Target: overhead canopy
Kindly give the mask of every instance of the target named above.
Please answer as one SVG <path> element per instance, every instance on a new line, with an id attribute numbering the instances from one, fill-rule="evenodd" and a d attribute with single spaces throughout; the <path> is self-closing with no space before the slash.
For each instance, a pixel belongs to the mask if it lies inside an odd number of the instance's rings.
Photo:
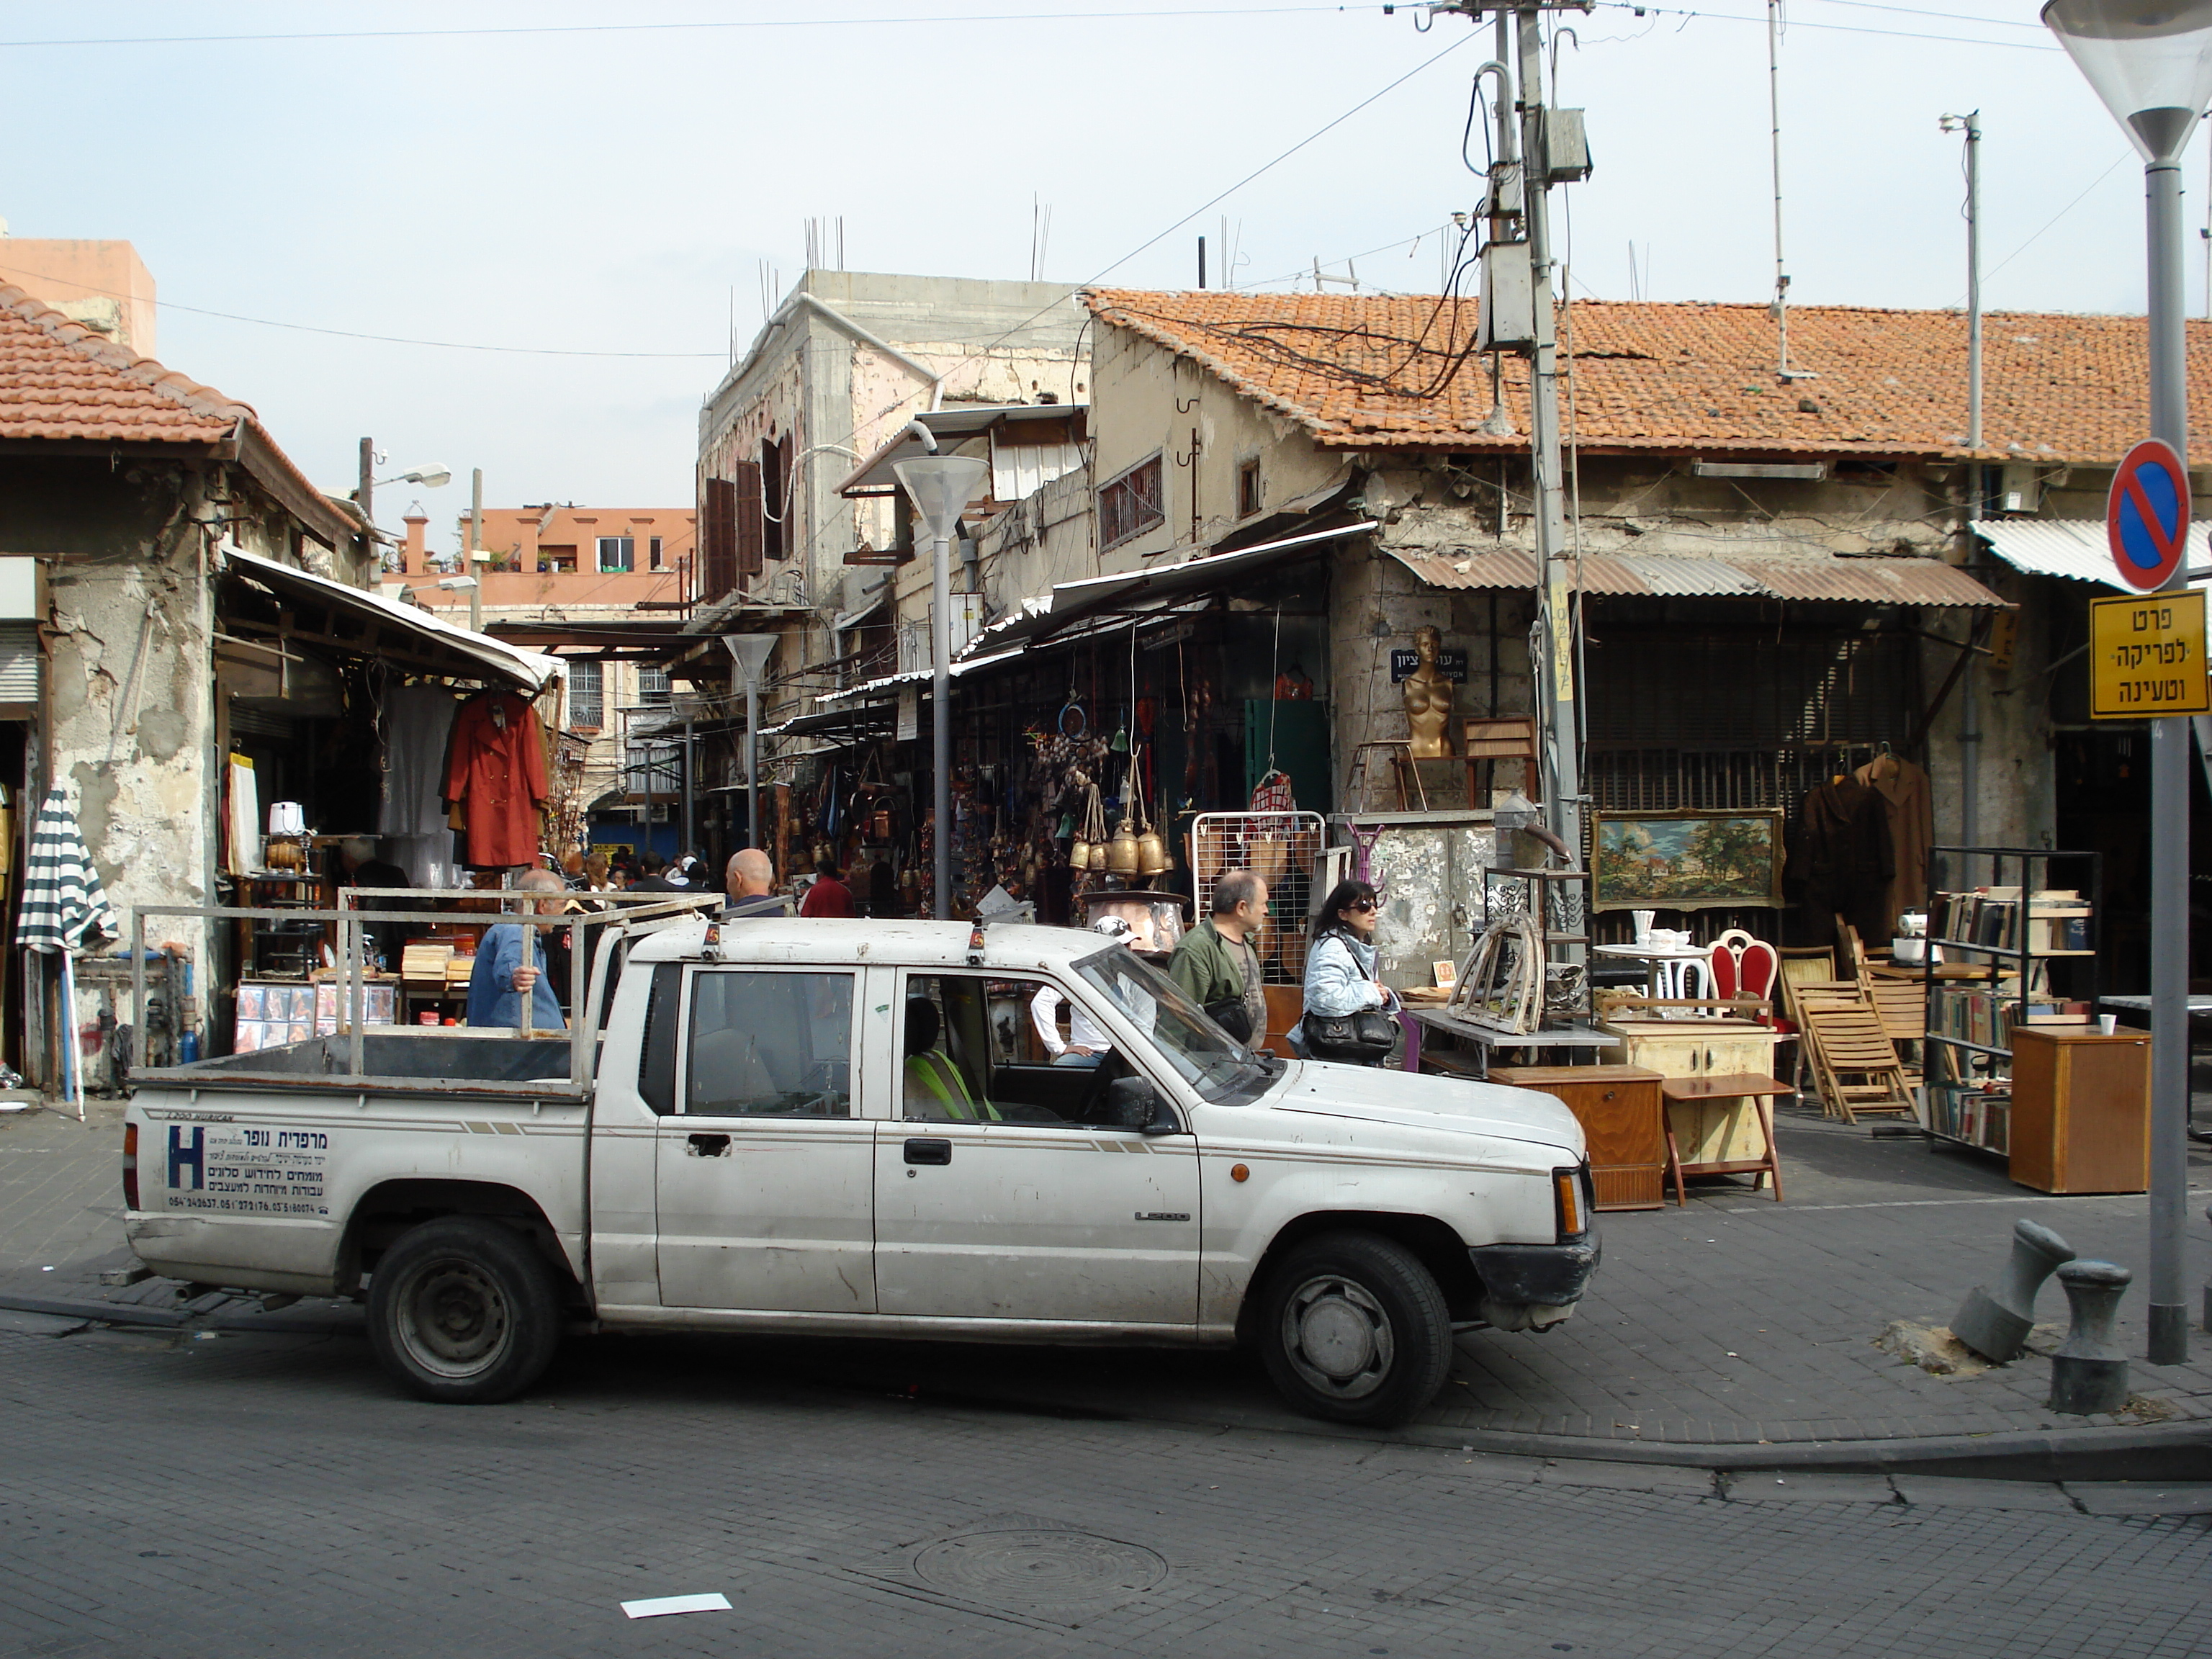
<path id="1" fill-rule="evenodd" d="M 934 678 L 932 667 L 895 673 L 822 695 L 816 699 L 817 705 L 824 708 L 855 698 L 875 696 L 910 686 L 926 685 Z M 1018 650 L 1006 650 L 978 657 L 967 658 L 950 665 L 949 677 L 957 678 L 1019 654 Z M 790 722 L 774 730 L 798 729 Z"/>
<path id="2" fill-rule="evenodd" d="M 518 647 L 561 647 L 586 659 L 659 663 L 672 653 L 698 645 L 700 638 L 673 622 L 612 620 L 574 622 L 538 619 L 500 618 L 488 621 L 484 632 L 504 643 Z"/>
<path id="3" fill-rule="evenodd" d="M 969 652 L 1000 652 L 1043 641 L 1093 619 L 1130 617 L 1163 610 L 1193 597 L 1224 592 L 1242 579 L 1336 539 L 1375 529 L 1372 521 L 1360 521 L 1188 561 L 1055 585 L 1048 592 L 1033 597 L 970 641 Z"/>
<path id="4" fill-rule="evenodd" d="M 2007 562 L 2023 571 L 2091 582 L 2120 592 L 2132 591 L 2118 580 L 2104 520 L 2003 520 L 1976 523 L 1974 532 Z M 2190 525 L 2185 562 L 2194 568 L 2208 562 L 2208 527 L 2199 521 Z"/>
<path id="5" fill-rule="evenodd" d="M 1585 556 L 1580 562 L 1579 584 L 1583 592 L 1607 596 L 1710 597 L 1856 603 L 1938 607 L 2006 607 L 2007 601 L 1961 570 L 1932 559 L 1813 556 L 1717 559 L 1620 555 Z M 1421 550 L 1393 548 L 1385 550 L 1424 582 L 1444 589 L 1534 588 L 1540 580 L 1537 562 L 1531 554 L 1516 549 L 1458 549 Z"/>
<path id="6" fill-rule="evenodd" d="M 286 607 L 307 606 L 325 618 L 322 632 L 295 626 L 293 637 L 387 660 L 417 672 L 513 685 L 533 695 L 564 672 L 558 659 L 517 647 L 445 622 L 428 612 L 225 544 L 221 550 L 231 573 L 265 589 Z"/>

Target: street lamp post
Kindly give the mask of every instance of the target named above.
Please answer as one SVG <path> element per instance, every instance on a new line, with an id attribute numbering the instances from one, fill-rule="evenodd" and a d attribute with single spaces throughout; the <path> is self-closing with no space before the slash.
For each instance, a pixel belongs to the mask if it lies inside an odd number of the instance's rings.
<path id="1" fill-rule="evenodd" d="M 759 827 L 757 775 L 759 693 L 763 673 L 778 639 L 774 634 L 725 635 L 724 643 L 734 659 L 744 685 L 746 699 L 746 773 L 748 806 L 747 847 L 757 848 L 763 847 Z"/>
<path id="2" fill-rule="evenodd" d="M 981 491 L 989 474 L 988 463 L 973 456 L 928 454 L 895 463 L 892 468 L 921 519 L 933 544 L 932 619 L 934 858 L 933 914 L 938 920 L 949 918 L 951 884 L 950 593 L 949 574 L 951 547 L 963 509 Z"/>
<path id="3" fill-rule="evenodd" d="M 2040 15 L 2144 157 L 2147 195 L 2148 348 L 2151 432 L 2187 461 L 2188 428 L 2180 156 L 2212 92 L 2212 0 L 2049 0 Z M 2182 1257 L 2187 1192 L 2188 749 L 2188 717 L 2169 716 L 2151 720 L 2152 1119 L 2151 1122 L 2148 1359 L 2157 1365 L 2183 1363 L 2189 1349 Z M 2185 557 L 2166 584 L 2171 589 L 2185 586 Z"/>

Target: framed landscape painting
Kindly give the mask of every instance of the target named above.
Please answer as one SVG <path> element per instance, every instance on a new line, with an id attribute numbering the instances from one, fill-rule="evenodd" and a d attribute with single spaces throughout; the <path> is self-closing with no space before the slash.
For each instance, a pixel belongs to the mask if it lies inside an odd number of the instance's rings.
<path id="1" fill-rule="evenodd" d="M 1782 815 L 1778 809 L 1703 812 L 1598 813 L 1594 816 L 1595 907 L 1600 910 L 1628 908 L 1682 909 L 1732 907 L 1778 907 L 1781 904 Z"/>

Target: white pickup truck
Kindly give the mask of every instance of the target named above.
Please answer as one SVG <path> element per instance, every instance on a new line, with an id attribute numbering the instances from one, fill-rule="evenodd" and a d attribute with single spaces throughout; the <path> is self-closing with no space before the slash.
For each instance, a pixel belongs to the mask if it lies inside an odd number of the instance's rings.
<path id="1" fill-rule="evenodd" d="M 153 1273 L 210 1287 L 365 1298 L 374 1351 L 400 1384 L 433 1401 L 495 1401 L 530 1385 L 566 1330 L 680 1328 L 1048 1343 L 1252 1345 L 1295 1406 L 1340 1422 L 1390 1423 L 1419 1410 L 1443 1382 L 1455 1329 L 1543 1330 L 1569 1316 L 1599 1259 L 1581 1127 L 1554 1098 L 1502 1086 L 1260 1056 L 1224 1034 L 1147 962 L 1080 931 L 965 923 L 687 919 L 653 929 L 607 929 L 582 1006 L 605 1014 L 565 1035 L 371 1029 L 351 1050 L 346 1035 L 139 1074 L 125 1155 L 128 1239 Z M 1054 1039 L 1076 1007 L 1112 1046 L 1088 1056 Z"/>

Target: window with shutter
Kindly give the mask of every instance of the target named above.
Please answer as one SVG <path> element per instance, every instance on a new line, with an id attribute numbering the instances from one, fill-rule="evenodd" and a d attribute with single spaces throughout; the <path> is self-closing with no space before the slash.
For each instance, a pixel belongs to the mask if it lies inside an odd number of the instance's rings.
<path id="1" fill-rule="evenodd" d="M 702 533 L 700 578 L 700 599 L 710 604 L 727 595 L 737 585 L 738 574 L 736 548 L 736 495 L 734 484 L 728 479 L 711 477 L 705 480 L 701 513 Z"/>
<path id="2" fill-rule="evenodd" d="M 757 462 L 733 463 L 735 505 L 735 568 L 738 578 L 757 575 L 763 570 L 763 506 L 761 468 Z"/>

